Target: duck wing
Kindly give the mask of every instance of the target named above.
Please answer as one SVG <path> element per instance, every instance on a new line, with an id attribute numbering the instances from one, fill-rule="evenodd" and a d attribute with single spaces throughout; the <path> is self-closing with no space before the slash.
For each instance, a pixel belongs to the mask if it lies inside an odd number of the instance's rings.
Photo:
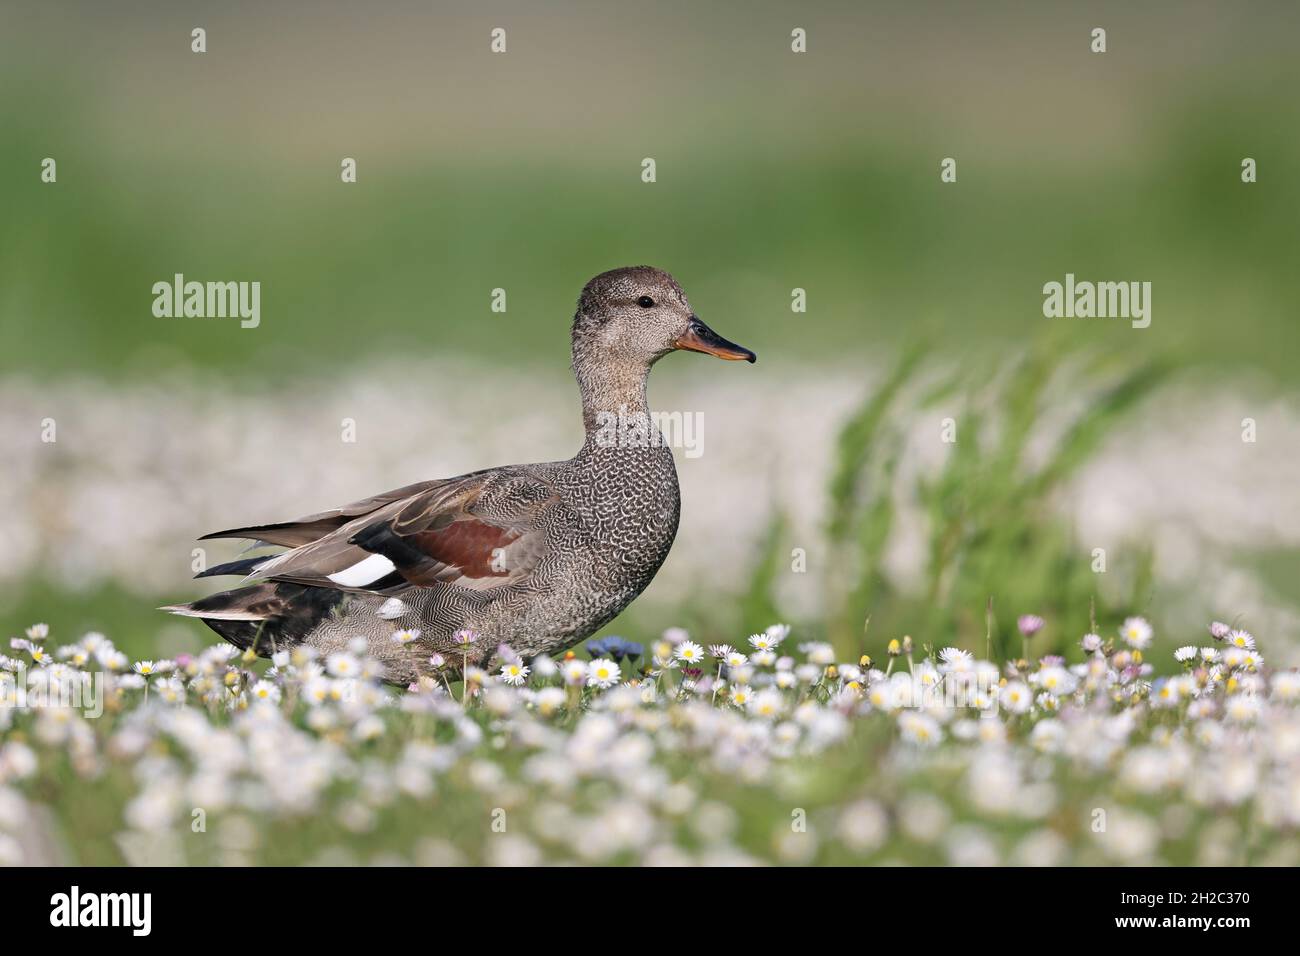
<path id="1" fill-rule="evenodd" d="M 542 478 L 514 468 L 489 470 L 447 480 L 412 486 L 333 511 L 280 525 L 243 529 L 247 536 L 275 542 L 266 536 L 267 527 L 283 541 L 325 529 L 325 533 L 284 553 L 260 559 L 250 559 L 212 570 L 249 572 L 251 577 L 352 591 L 388 592 L 445 583 L 479 591 L 519 582 L 530 574 L 547 551 L 542 525 L 553 508 L 562 507 L 559 492 Z M 375 507 L 351 517 L 348 512 L 373 502 Z"/>
<path id="2" fill-rule="evenodd" d="M 294 548 L 316 541 L 332 533 L 358 517 L 371 514 L 386 505 L 405 500 L 448 482 L 441 479 L 413 484 L 351 503 L 338 509 L 318 513 L 291 521 L 217 531 L 203 535 L 198 540 L 233 538 L 251 539 L 269 544 Z"/>

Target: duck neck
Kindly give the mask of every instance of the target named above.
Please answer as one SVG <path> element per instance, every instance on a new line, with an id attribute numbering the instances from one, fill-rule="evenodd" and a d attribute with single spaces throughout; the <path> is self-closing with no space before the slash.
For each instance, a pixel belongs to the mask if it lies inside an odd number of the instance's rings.
<path id="1" fill-rule="evenodd" d="M 574 368 L 582 400 L 583 421 L 586 438 L 584 449 L 622 443 L 642 431 L 649 440 L 657 436 L 650 418 L 646 395 L 649 366 L 639 363 L 575 363 Z"/>

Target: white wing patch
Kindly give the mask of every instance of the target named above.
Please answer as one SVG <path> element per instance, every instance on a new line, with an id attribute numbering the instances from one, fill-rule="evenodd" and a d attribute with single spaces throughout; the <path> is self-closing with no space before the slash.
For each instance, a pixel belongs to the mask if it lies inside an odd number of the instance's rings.
<path id="1" fill-rule="evenodd" d="M 329 580 L 343 587 L 363 587 L 381 579 L 396 570 L 393 562 L 383 555 L 374 554 L 351 566 L 333 574 L 326 575 Z"/>
<path id="2" fill-rule="evenodd" d="M 408 607 L 404 602 L 397 598 L 390 598 L 384 602 L 378 610 L 377 614 L 381 619 L 388 620 L 394 620 L 400 617 L 408 611 Z"/>

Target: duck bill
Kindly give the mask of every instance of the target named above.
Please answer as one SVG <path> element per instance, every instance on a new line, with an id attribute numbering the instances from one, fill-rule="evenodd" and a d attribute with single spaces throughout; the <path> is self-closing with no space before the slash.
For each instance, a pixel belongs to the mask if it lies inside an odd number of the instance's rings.
<path id="1" fill-rule="evenodd" d="M 746 361 L 752 363 L 756 361 L 755 353 L 720 336 L 697 317 L 692 316 L 687 330 L 676 339 L 673 344 L 675 348 L 700 352 L 730 361 Z"/>

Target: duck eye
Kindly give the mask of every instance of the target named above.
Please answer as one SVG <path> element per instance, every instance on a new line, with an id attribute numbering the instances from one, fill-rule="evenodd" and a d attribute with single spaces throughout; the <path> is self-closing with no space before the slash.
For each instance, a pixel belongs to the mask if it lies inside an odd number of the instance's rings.
<path id="1" fill-rule="evenodd" d="M 649 296 L 642 296 L 637 300 L 637 304 L 642 308 L 652 308 L 655 304 L 654 300 Z"/>

